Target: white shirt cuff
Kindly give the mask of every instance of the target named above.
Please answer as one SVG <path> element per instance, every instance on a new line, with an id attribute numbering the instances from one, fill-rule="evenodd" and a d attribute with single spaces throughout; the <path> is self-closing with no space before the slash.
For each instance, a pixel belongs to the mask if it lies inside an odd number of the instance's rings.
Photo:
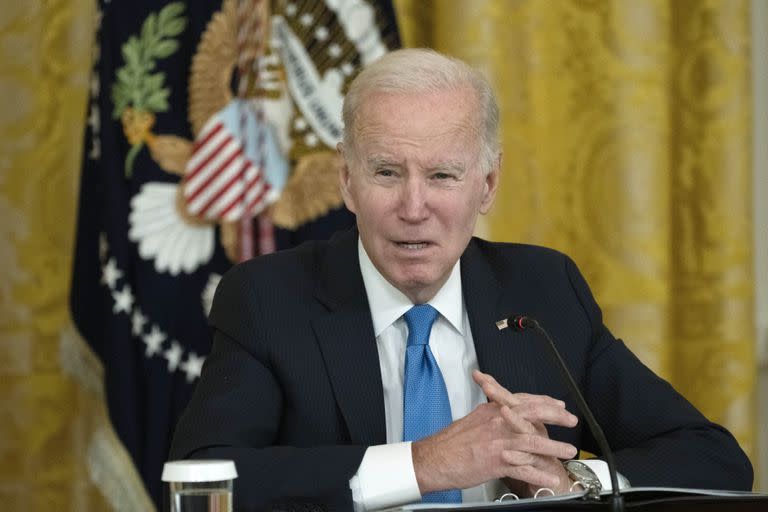
<path id="1" fill-rule="evenodd" d="M 356 512 L 361 512 L 400 505 L 417 501 L 421 499 L 412 459 L 411 442 L 403 442 L 383 445 L 372 446 L 367 449 L 357 472 L 350 480 L 350 487 Z"/>
<path id="2" fill-rule="evenodd" d="M 580 461 L 586 465 L 595 473 L 599 480 L 602 487 L 602 491 L 612 491 L 612 486 L 608 466 L 605 461 L 597 459 L 580 459 Z M 630 487 L 630 483 L 624 476 L 617 472 L 617 478 L 620 490 L 623 490 Z"/>

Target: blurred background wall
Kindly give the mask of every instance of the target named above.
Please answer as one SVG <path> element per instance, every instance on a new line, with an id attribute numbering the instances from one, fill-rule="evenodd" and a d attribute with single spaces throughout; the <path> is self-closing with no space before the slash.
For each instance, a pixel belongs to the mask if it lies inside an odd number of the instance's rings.
<path id="1" fill-rule="evenodd" d="M 0 372 L 0 477 L 0 504 L 9 510 L 108 510 L 108 505 L 87 468 L 88 447 L 97 432 L 105 431 L 106 421 L 98 387 L 87 387 L 64 372 L 62 361 L 73 353 L 66 339 L 72 340 L 68 306 L 82 141 L 95 21 L 95 3 L 89 0 L 33 0 L 29 2 L 5 2 L 0 12 L 0 215 Z"/>
<path id="2" fill-rule="evenodd" d="M 569 253 L 582 269 L 604 311 L 607 325 L 710 418 L 727 426 L 735 434 L 759 471 L 755 488 L 768 491 L 766 442 L 766 392 L 758 402 L 758 375 L 768 388 L 764 347 L 767 330 L 766 265 L 767 208 L 766 151 L 766 2 L 741 0 L 395 0 L 404 46 L 429 46 L 464 59 L 484 71 L 497 91 L 502 114 L 503 174 L 497 205 L 478 230 L 487 238 L 549 245 Z M 82 147 L 96 11 L 91 0 L 7 2 L 0 14 L 0 338 L 0 501 L 10 509 L 143 510 L 152 508 L 137 476 L 107 423 L 100 382 L 100 366 L 71 327 L 68 304 Z M 99 447 L 110 446 L 108 462 L 99 458 Z"/>
<path id="3" fill-rule="evenodd" d="M 755 486 L 763 491 L 768 491 L 768 227 L 765 222 L 768 217 L 768 144 L 764 144 L 768 137 L 768 57 L 768 2 L 753 0 L 751 17 L 753 49 L 752 58 L 753 106 L 753 167 L 754 171 L 753 212 L 755 286 L 755 297 L 758 379 L 758 419 L 757 428 L 758 450 L 755 460 L 759 471 Z"/>

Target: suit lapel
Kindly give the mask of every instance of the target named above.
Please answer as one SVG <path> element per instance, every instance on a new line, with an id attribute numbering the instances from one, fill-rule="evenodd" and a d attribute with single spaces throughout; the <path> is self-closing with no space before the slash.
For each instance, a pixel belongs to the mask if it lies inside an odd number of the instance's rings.
<path id="1" fill-rule="evenodd" d="M 476 239 L 472 239 L 461 260 L 462 286 L 466 306 L 471 327 L 480 370 L 491 375 L 503 386 L 511 392 L 533 392 L 536 388 L 535 376 L 531 369 L 533 362 L 530 351 L 531 343 L 535 343 L 531 331 L 513 332 L 508 328 L 500 331 L 495 325 L 497 321 L 515 314 L 525 314 L 526 290 L 522 288 L 522 280 L 515 277 L 518 269 L 510 268 L 506 261 L 503 267 L 495 268 L 491 265 L 489 257 Z"/>
<path id="2" fill-rule="evenodd" d="M 328 310 L 313 318 L 313 325 L 340 411 L 347 425 L 352 443 L 370 445 L 386 443 L 386 428 L 380 366 L 368 301 L 359 267 L 357 248 L 357 230 L 352 230 L 335 237 L 329 243 L 321 269 L 321 279 L 316 290 L 316 297 Z"/>

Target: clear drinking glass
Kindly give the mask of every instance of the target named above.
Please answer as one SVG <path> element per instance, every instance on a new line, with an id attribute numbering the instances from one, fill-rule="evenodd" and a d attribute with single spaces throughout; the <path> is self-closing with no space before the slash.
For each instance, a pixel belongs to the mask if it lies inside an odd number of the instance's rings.
<path id="1" fill-rule="evenodd" d="M 234 462 L 230 460 L 179 460 L 165 463 L 161 479 L 169 484 L 170 512 L 232 512 L 233 481 L 237 476 Z"/>

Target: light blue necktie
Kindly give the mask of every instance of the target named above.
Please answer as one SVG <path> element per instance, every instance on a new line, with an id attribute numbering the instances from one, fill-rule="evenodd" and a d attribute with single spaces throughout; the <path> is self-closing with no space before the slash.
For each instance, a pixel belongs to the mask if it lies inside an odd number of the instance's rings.
<path id="1" fill-rule="evenodd" d="M 450 404 L 445 384 L 439 367 L 429 347 L 430 330 L 439 312 L 426 303 L 413 306 L 404 316 L 408 327 L 408 335 L 405 359 L 404 390 L 403 441 L 415 441 L 433 434 L 449 425 L 452 420 Z M 430 493 L 423 496 L 422 501 L 432 503 L 461 503 L 461 490 L 455 489 Z"/>

